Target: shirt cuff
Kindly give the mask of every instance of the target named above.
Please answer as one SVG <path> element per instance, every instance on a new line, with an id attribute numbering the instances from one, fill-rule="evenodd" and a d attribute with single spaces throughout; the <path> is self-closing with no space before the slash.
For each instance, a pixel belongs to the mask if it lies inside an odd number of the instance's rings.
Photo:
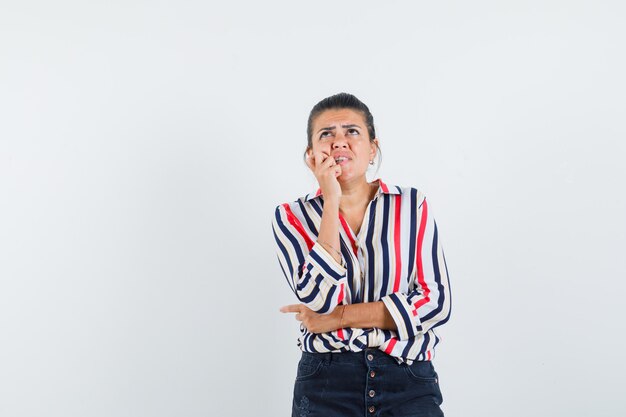
<path id="1" fill-rule="evenodd" d="M 413 306 L 409 304 L 403 293 L 393 293 L 381 298 L 389 312 L 397 327 L 397 329 L 399 340 L 406 340 L 412 338 L 417 334 L 417 328 L 421 328 L 418 317 L 413 314 Z"/>
<path id="2" fill-rule="evenodd" d="M 318 242 L 316 241 L 310 252 L 311 258 L 311 262 L 314 266 L 327 273 L 327 275 L 338 281 L 346 276 L 347 269 L 345 261 L 342 256 L 341 263 L 338 263 L 334 257 Z"/>

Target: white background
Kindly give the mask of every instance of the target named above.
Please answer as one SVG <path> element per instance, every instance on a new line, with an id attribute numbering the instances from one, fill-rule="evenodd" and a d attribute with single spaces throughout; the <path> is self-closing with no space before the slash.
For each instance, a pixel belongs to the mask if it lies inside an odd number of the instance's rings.
<path id="1" fill-rule="evenodd" d="M 295 301 L 276 260 L 270 222 L 275 205 L 298 198 L 317 187 L 303 160 L 308 112 L 318 100 L 341 91 L 351 92 L 368 104 L 374 115 L 383 155 L 379 176 L 388 183 L 421 188 L 430 199 L 446 254 L 453 292 L 451 321 L 438 332 L 443 336 L 434 364 L 440 376 L 446 416 L 625 416 L 624 376 L 625 219 L 626 7 L 622 1 L 326 1 L 308 2 L 74 1 L 36 2 L 3 0 L 0 11 L 0 416 L 288 416 L 297 362 L 297 322 L 277 309 Z"/>

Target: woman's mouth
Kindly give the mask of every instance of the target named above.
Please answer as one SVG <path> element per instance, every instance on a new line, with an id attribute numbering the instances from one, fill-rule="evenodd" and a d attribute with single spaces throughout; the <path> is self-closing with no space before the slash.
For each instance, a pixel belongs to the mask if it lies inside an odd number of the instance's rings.
<path id="1" fill-rule="evenodd" d="M 346 157 L 337 157 L 335 160 L 336 164 L 341 165 L 342 165 L 347 161 L 350 159 Z"/>

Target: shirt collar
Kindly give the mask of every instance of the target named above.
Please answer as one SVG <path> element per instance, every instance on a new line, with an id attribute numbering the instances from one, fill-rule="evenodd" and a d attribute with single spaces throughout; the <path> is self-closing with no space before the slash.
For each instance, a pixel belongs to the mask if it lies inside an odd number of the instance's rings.
<path id="1" fill-rule="evenodd" d="M 379 186 L 376 195 L 381 194 L 401 194 L 397 186 L 390 186 L 383 182 L 382 179 L 377 179 L 371 182 L 378 182 Z M 305 196 L 304 199 L 305 202 L 316 198 L 322 195 L 321 188 L 318 188 L 314 191 L 313 191 Z"/>

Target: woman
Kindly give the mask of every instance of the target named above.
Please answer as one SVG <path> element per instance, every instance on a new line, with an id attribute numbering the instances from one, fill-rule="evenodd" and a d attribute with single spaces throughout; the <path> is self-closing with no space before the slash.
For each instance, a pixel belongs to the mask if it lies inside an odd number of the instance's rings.
<path id="1" fill-rule="evenodd" d="M 294 390 L 292 416 L 443 416 L 438 378 L 431 361 L 439 339 L 434 329 L 448 320 L 450 313 L 450 295 L 447 269 L 435 222 L 423 193 L 415 188 L 386 185 L 381 179 L 368 183 L 365 174 L 379 152 L 372 114 L 366 105 L 351 94 L 341 93 L 322 100 L 311 111 L 307 125 L 308 143 L 305 153 L 306 161 L 318 181 L 319 189 L 295 201 L 278 205 L 272 223 L 277 246 L 278 259 L 289 284 L 301 303 L 280 308 L 282 312 L 293 312 L 301 324 L 301 335 L 297 343 L 303 352 L 298 367 Z"/>

